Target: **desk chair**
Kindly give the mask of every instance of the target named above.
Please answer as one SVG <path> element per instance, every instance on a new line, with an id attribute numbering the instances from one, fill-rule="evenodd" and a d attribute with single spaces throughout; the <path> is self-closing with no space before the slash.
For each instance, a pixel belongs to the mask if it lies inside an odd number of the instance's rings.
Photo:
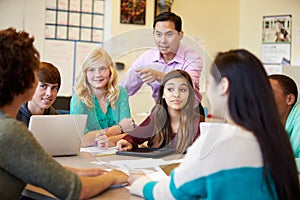
<path id="1" fill-rule="evenodd" d="M 70 104 L 71 96 L 58 96 L 53 104 L 53 107 L 61 114 L 69 114 L 70 112 Z"/>

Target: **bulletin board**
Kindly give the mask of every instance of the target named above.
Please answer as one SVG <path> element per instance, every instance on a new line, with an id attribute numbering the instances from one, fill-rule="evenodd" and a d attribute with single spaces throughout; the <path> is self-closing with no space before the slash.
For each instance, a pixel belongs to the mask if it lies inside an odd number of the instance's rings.
<path id="1" fill-rule="evenodd" d="M 60 72 L 62 80 L 61 88 L 58 95 L 61 96 L 71 96 L 76 74 L 81 63 L 87 54 L 93 49 L 102 45 L 104 38 L 104 16 L 105 0 L 46 0 L 45 17 L 45 27 L 44 36 L 45 40 L 43 61 L 50 62 L 58 68 Z"/>
<path id="2" fill-rule="evenodd" d="M 104 20 L 104 0 L 47 0 L 45 16 L 45 39 L 70 40 L 76 41 L 97 42 L 103 42 Z"/>

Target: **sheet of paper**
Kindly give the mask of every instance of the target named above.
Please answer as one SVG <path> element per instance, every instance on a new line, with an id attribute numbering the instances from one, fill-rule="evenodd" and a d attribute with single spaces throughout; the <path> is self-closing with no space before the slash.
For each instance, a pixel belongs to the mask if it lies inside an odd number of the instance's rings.
<path id="1" fill-rule="evenodd" d="M 158 159 L 146 158 L 145 159 L 129 160 L 114 160 L 110 161 L 110 164 L 118 166 L 123 167 L 130 169 L 134 169 L 141 168 L 139 169 L 146 168 L 159 167 L 159 165 L 163 165 L 166 164 L 166 161 L 162 159 Z"/>
<path id="2" fill-rule="evenodd" d="M 142 170 L 150 179 L 154 181 L 158 181 L 163 179 L 167 177 L 168 177 L 160 167 L 156 167 L 154 171 L 150 171 L 150 170 L 147 171 L 142 169 Z"/>
<path id="3" fill-rule="evenodd" d="M 117 148 L 115 147 L 111 147 L 107 149 L 101 149 L 98 147 L 88 147 L 84 148 L 81 148 L 80 151 L 83 152 L 87 152 L 92 154 L 92 155 L 97 157 L 97 156 L 101 157 L 99 156 L 115 155 L 115 154 L 117 150 Z"/>

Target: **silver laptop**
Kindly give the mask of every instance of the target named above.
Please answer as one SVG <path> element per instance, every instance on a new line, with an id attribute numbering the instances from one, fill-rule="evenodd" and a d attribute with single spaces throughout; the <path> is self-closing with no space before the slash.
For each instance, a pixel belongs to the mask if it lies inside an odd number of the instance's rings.
<path id="1" fill-rule="evenodd" d="M 87 120 L 87 115 L 32 115 L 30 119 L 29 125 L 29 129 L 41 145 L 50 155 L 55 156 L 60 156 L 77 155 L 80 150 L 81 140 L 83 136 Z"/>

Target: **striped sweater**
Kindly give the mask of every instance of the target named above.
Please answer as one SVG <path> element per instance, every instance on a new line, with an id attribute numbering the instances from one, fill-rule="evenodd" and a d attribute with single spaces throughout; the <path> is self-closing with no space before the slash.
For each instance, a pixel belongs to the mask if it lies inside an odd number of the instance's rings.
<path id="1" fill-rule="evenodd" d="M 259 145 L 254 135 L 250 132 L 236 125 L 213 123 L 201 123 L 201 135 L 188 150 L 183 162 L 175 169 L 174 169 L 169 177 L 158 182 L 152 182 L 149 178 L 145 177 L 137 179 L 132 185 L 130 189 L 131 193 L 137 195 L 142 196 L 146 199 L 219 199 L 225 200 L 228 199 L 232 200 L 237 199 L 278 199 L 272 177 L 270 182 L 271 192 L 269 189 L 263 175 L 263 167 L 262 156 Z"/>

